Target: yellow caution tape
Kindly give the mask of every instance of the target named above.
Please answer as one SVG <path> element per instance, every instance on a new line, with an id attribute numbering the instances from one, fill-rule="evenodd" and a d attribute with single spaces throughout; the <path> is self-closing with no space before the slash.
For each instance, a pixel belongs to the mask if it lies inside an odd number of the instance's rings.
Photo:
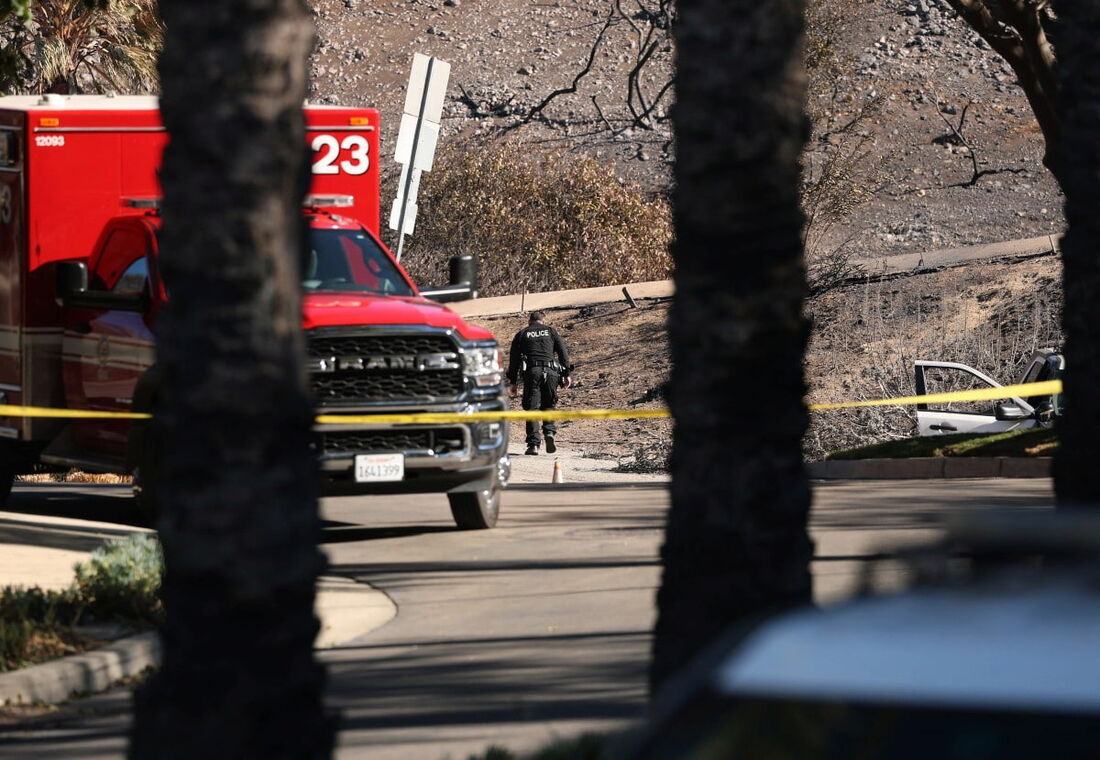
<path id="1" fill-rule="evenodd" d="M 318 424 L 381 424 L 404 423 L 437 424 L 478 421 L 522 421 L 596 419 L 624 419 L 663 418 L 671 416 L 668 409 L 639 409 L 637 410 L 605 410 L 497 411 L 465 413 L 430 413 L 363 415 L 321 415 L 317 417 Z"/>
<path id="2" fill-rule="evenodd" d="M 813 410 L 822 410 L 874 406 L 908 405 L 926 403 L 993 400 L 1005 398 L 1047 395 L 1062 393 L 1062 380 L 1052 380 L 1042 382 L 993 387 L 962 391 L 957 391 L 899 398 L 822 404 L 812 404 L 808 407 Z"/>
<path id="3" fill-rule="evenodd" d="M 317 424 L 442 424 L 485 421 L 555 421 L 589 419 L 632 419 L 665 418 L 670 416 L 669 409 L 650 409 L 618 410 L 598 409 L 593 410 L 515 411 L 508 410 L 467 413 L 428 413 L 349 415 L 319 415 L 316 419 Z M 1054 380 L 1041 382 L 896 398 L 808 405 L 810 410 L 824 410 L 861 407 L 907 405 L 927 403 L 992 400 L 1005 398 L 1049 395 L 1062 393 L 1062 381 Z M 80 419 L 124 419 L 133 420 L 150 419 L 150 414 L 0 405 L 0 417 L 26 417 Z"/>
<path id="4" fill-rule="evenodd" d="M 152 415 L 145 413 L 110 412 L 91 410 L 63 409 L 10 405 L 0 405 L 0 417 L 20 417 L 79 419 L 149 419 Z"/>

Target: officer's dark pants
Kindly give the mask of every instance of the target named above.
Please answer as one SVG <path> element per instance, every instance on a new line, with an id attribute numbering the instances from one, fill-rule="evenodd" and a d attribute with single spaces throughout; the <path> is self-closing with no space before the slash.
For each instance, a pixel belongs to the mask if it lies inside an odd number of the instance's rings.
<path id="1" fill-rule="evenodd" d="M 548 367 L 537 367 L 525 371 L 522 404 L 524 410 L 553 410 L 556 406 L 559 374 Z M 538 422 L 529 420 L 526 424 L 526 443 L 530 446 L 539 446 L 541 442 Z M 546 420 L 542 425 L 542 433 L 547 436 L 554 436 L 556 432 L 556 422 Z"/>

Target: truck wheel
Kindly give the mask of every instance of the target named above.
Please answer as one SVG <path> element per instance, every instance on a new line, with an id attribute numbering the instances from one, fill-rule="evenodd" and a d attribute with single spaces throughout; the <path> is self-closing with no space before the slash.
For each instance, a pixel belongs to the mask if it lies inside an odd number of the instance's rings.
<path id="1" fill-rule="evenodd" d="M 147 486 L 142 470 L 139 466 L 132 471 L 133 481 L 133 510 L 136 516 L 148 527 L 155 527 L 158 515 L 158 511 L 155 500 L 151 491 Z"/>
<path id="2" fill-rule="evenodd" d="M 155 527 L 159 514 L 159 503 L 153 486 L 160 450 L 157 440 L 148 425 L 133 429 L 131 434 L 133 438 L 132 445 L 136 451 L 134 466 L 132 471 L 133 481 L 133 504 L 135 515 L 149 527 Z"/>
<path id="3" fill-rule="evenodd" d="M 12 489 L 16 476 L 29 470 L 20 468 L 26 458 L 17 447 L 16 442 L 4 440 L 0 442 L 0 505 L 6 505 Z"/>
<path id="4" fill-rule="evenodd" d="M 10 465 L 0 465 L 0 505 L 6 505 L 12 490 L 14 481 L 17 474 L 16 469 Z"/>
<path id="5" fill-rule="evenodd" d="M 476 491 L 447 494 L 453 518 L 460 529 L 469 530 L 487 529 L 495 526 L 499 515 L 502 490 L 498 487 Z"/>

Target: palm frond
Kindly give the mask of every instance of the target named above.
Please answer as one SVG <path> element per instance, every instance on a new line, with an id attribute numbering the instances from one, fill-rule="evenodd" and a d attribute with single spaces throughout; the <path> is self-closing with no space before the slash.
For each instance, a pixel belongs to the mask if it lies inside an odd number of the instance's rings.
<path id="1" fill-rule="evenodd" d="M 155 63 L 163 42 L 164 28 L 158 14 L 156 0 L 37 0 L 28 24 L 13 17 L 0 20 L 0 83 L 5 90 L 38 93 L 64 82 L 68 92 L 100 92 L 111 91 L 128 93 L 155 92 L 159 86 Z"/>

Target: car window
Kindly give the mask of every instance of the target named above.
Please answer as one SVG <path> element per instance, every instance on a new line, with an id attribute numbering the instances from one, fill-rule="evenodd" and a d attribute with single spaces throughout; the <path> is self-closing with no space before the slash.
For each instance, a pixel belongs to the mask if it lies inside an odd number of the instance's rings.
<path id="1" fill-rule="evenodd" d="M 150 241 L 147 232 L 142 229 L 129 225 L 117 227 L 111 231 L 96 262 L 92 268 L 95 276 L 99 278 L 99 282 L 95 287 L 114 290 L 121 278 L 130 267 L 139 260 L 143 262 L 150 249 Z"/>
<path id="2" fill-rule="evenodd" d="M 1042 382 L 1053 379 L 1054 375 L 1051 362 L 1048 358 L 1047 360 L 1037 362 L 1029 369 L 1024 378 L 1023 383 Z M 1048 394 L 1044 395 L 1036 395 L 1024 397 L 1024 400 L 1028 402 L 1032 407 L 1037 407 L 1042 403 L 1050 401 L 1051 396 Z"/>
<path id="3" fill-rule="evenodd" d="M 413 288 L 394 263 L 374 239 L 364 232 L 353 230 L 311 230 L 310 245 L 302 276 L 302 288 L 307 291 L 326 291 L 359 292 L 406 296 L 413 295 Z"/>
<path id="4" fill-rule="evenodd" d="M 145 292 L 148 279 L 148 263 L 146 257 L 142 257 L 130 264 L 119 278 L 112 290 L 115 294 L 139 294 Z"/>
<path id="5" fill-rule="evenodd" d="M 1028 369 L 1020 383 L 1024 383 L 1037 382 L 1041 380 L 1040 375 L 1043 374 L 1046 367 L 1046 362 L 1038 361 L 1032 364 Z"/>
<path id="6" fill-rule="evenodd" d="M 989 384 L 972 374 L 961 369 L 955 368 L 929 366 L 924 368 L 925 392 L 931 394 L 990 388 Z M 1006 397 L 992 401 L 972 401 L 928 402 L 925 407 L 930 411 L 985 415 L 993 415 L 995 404 L 1010 400 Z"/>

